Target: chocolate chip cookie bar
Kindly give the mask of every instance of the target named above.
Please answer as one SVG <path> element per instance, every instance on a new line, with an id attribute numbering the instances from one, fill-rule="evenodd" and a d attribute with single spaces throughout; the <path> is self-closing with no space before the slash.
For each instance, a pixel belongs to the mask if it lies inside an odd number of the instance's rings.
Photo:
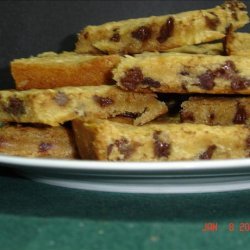
<path id="1" fill-rule="evenodd" d="M 162 16 L 155 16 L 144 18 L 124 20 L 117 22 L 111 22 L 97 26 L 88 26 L 79 33 L 78 37 L 78 41 L 76 45 L 76 52 L 81 53 L 92 53 L 96 54 L 103 53 L 113 54 L 117 53 L 126 54 L 134 54 L 146 51 L 166 51 L 170 49 L 182 46 L 208 42 L 220 39 L 225 36 L 226 29 L 231 23 L 233 30 L 243 27 L 249 20 L 245 5 L 240 1 L 232 0 L 226 2 L 220 6 L 204 10 L 197 10 Z"/>
<path id="2" fill-rule="evenodd" d="M 45 52 L 35 57 L 16 59 L 11 62 L 11 72 L 18 90 L 23 90 L 35 88 L 40 89 L 54 88 L 68 86 L 81 86 L 109 84 L 111 81 L 111 70 L 117 65 L 120 60 L 120 56 L 116 55 L 92 56 L 94 55 L 82 55 L 72 52 L 66 52 L 58 54 L 53 52 Z"/>
<path id="3" fill-rule="evenodd" d="M 181 122 L 199 123 L 211 125 L 220 125 L 241 124 L 245 124 L 250 125 L 250 97 L 241 97 L 237 98 L 231 97 L 191 97 L 189 100 L 182 103 L 181 118 Z"/>
<path id="4" fill-rule="evenodd" d="M 178 124 L 164 124 L 152 123 L 137 127 L 132 125 L 121 123 L 113 122 L 106 120 L 73 120 L 73 128 L 80 155 L 84 159 L 91 159 L 117 161 L 166 161 L 216 159 L 223 159 L 242 158 L 249 157 L 250 149 L 250 129 L 244 125 L 222 126 L 210 126 L 202 124 L 192 124 L 188 123 Z"/>
<path id="5" fill-rule="evenodd" d="M 148 92 L 177 93 L 198 93 L 221 94 L 232 94 L 236 93 L 243 94 L 250 94 L 250 72 L 249 68 L 250 62 L 250 58 L 246 57 L 232 56 L 208 55 L 193 55 L 177 53 L 164 53 L 160 54 L 134 57 L 128 56 L 121 60 L 121 63 L 113 70 L 114 78 L 116 81 L 118 86 L 126 90 L 141 92 Z"/>
<path id="6" fill-rule="evenodd" d="M 157 100 L 155 94 L 138 94 L 121 90 L 115 86 L 102 85 L 102 86 L 67 87 L 42 90 L 37 89 L 18 91 L 10 90 L 0 91 L 0 121 L 7 122 L 32 123 L 40 123 L 55 126 L 79 117 L 88 117 L 107 118 L 119 115 L 129 116 L 134 118 L 134 124 L 139 125 L 150 121 L 162 114 L 167 113 L 167 107 L 164 103 Z"/>
<path id="7" fill-rule="evenodd" d="M 250 34 L 248 33 L 239 33 L 229 32 L 225 40 L 225 49 L 227 54 L 229 55 L 248 56 L 250 55 Z"/>
<path id="8" fill-rule="evenodd" d="M 15 156 L 36 157 L 51 158 L 74 159 L 78 158 L 78 155 L 75 143 L 73 139 L 73 135 L 72 130 L 62 127 L 39 127 L 23 126 L 19 125 L 7 125 L 0 128 L 0 154 L 3 154 Z"/>

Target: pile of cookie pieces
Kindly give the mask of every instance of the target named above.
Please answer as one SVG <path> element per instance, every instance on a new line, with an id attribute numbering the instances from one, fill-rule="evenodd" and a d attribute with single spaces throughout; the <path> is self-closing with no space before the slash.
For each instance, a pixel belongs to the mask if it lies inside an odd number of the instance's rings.
<path id="1" fill-rule="evenodd" d="M 0 151 L 6 154 L 32 157 L 77 158 L 79 154 L 82 159 L 133 161 L 160 161 L 245 158 L 250 156 L 250 131 L 248 127 L 250 112 L 250 98 L 246 95 L 250 94 L 250 60 L 248 56 L 250 52 L 250 34 L 234 33 L 237 29 L 242 27 L 250 21 L 244 3 L 233 0 L 208 10 L 197 10 L 176 14 L 135 19 L 107 23 L 99 26 L 88 26 L 79 33 L 75 51 L 61 53 L 47 52 L 31 58 L 17 59 L 11 62 L 11 71 L 16 84 L 16 90 L 0 91 L 0 121 L 7 123 L 0 131 Z M 181 99 L 182 103 L 175 114 L 172 110 Z"/>

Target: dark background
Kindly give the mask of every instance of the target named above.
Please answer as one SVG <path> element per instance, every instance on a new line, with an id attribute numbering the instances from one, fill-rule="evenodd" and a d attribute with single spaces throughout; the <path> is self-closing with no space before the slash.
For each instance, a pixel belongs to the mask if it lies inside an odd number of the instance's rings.
<path id="1" fill-rule="evenodd" d="M 148 0 L 107 1 L 88 1 L 0 1 L 0 88 L 3 89 L 14 87 L 9 68 L 9 62 L 15 58 L 29 57 L 45 51 L 54 51 L 73 50 L 76 39 L 76 35 L 85 25 L 97 25 L 109 21 L 140 17 L 154 15 L 162 15 L 170 13 L 176 13 L 189 10 L 210 8 L 222 3 L 224 1 L 180 0 Z M 242 30 L 250 32 L 249 25 Z M 250 9 L 250 1 L 245 1 Z"/>

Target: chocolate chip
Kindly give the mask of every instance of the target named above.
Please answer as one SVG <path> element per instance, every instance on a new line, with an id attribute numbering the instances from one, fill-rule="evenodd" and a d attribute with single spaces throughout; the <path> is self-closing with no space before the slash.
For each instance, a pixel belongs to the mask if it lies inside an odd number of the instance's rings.
<path id="1" fill-rule="evenodd" d="M 208 90 L 212 90 L 214 88 L 215 84 L 214 80 L 215 78 L 215 76 L 211 70 L 208 70 L 208 71 L 198 77 L 200 87 L 203 89 Z"/>
<path id="2" fill-rule="evenodd" d="M 250 157 L 250 150 L 249 152 L 250 146 L 250 134 L 246 139 L 246 150 L 248 151 L 247 156 L 248 157 Z"/>
<path id="3" fill-rule="evenodd" d="M 86 31 L 83 35 L 86 40 L 88 39 L 89 35 L 88 31 L 87 33 Z"/>
<path id="4" fill-rule="evenodd" d="M 127 139 L 125 138 L 123 138 L 119 140 L 116 140 L 114 144 L 115 144 L 115 145 L 118 149 L 120 153 L 124 155 L 126 159 L 130 154 L 131 152 L 129 143 Z"/>
<path id="5" fill-rule="evenodd" d="M 141 113 L 135 112 L 136 113 L 132 112 L 125 112 L 121 114 L 118 115 L 120 116 L 130 118 L 135 119 L 141 116 Z"/>
<path id="6" fill-rule="evenodd" d="M 127 70 L 124 77 L 120 80 L 122 85 L 128 90 L 135 90 L 138 84 L 139 85 L 143 80 L 143 76 L 142 72 L 140 68 L 136 67 L 137 68 L 134 68 Z"/>
<path id="7" fill-rule="evenodd" d="M 181 75 L 186 76 L 190 75 L 190 73 L 188 71 L 184 70 L 183 69 L 180 73 Z"/>
<path id="8" fill-rule="evenodd" d="M 247 7 L 245 6 L 238 6 L 239 10 L 244 11 L 248 10 L 247 9 Z"/>
<path id="9" fill-rule="evenodd" d="M 232 61 L 229 60 L 225 62 L 225 63 L 222 67 L 216 70 L 215 69 L 214 75 L 217 77 L 226 78 L 224 79 L 231 80 L 231 88 L 234 90 L 241 90 L 247 88 L 250 84 L 250 80 L 247 79 L 242 77 L 238 76 L 238 72 L 235 65 Z"/>
<path id="10" fill-rule="evenodd" d="M 142 26 L 140 27 L 131 33 L 133 38 L 134 38 L 141 41 L 148 41 L 146 40 L 150 39 L 151 35 L 152 35 L 152 31 L 150 27 L 144 26 Z"/>
<path id="11" fill-rule="evenodd" d="M 250 148 L 250 136 L 248 136 L 246 140 L 246 144 L 247 148 Z"/>
<path id="12" fill-rule="evenodd" d="M 128 158 L 134 151 L 134 146 L 130 144 L 128 140 L 125 138 L 123 137 L 119 140 L 114 140 L 116 141 L 112 144 L 108 145 L 107 150 L 107 156 L 109 157 L 112 152 L 115 146 L 117 148 L 119 152 L 123 157 L 122 159 L 118 158 L 117 160 L 124 160 Z"/>
<path id="13" fill-rule="evenodd" d="M 138 84 L 148 85 L 149 87 L 153 87 L 157 88 L 161 86 L 160 82 L 156 81 L 149 77 L 145 77 L 144 79 L 141 69 L 140 71 L 140 68 L 132 68 L 134 69 L 130 69 L 126 72 L 124 77 L 120 80 L 122 84 L 126 89 L 131 90 L 135 90 Z"/>
<path id="14" fill-rule="evenodd" d="M 214 113 L 210 113 L 209 116 L 209 124 L 213 124 L 213 122 L 215 118 L 215 114 Z"/>
<path id="15" fill-rule="evenodd" d="M 182 82 L 181 85 L 182 89 L 186 92 L 188 92 L 187 85 L 186 87 L 187 83 L 186 82 Z"/>
<path id="16" fill-rule="evenodd" d="M 198 79 L 200 87 L 204 89 L 209 90 L 213 89 L 215 85 L 214 81 L 216 77 L 221 78 L 223 78 L 231 81 L 231 88 L 234 90 L 239 90 L 246 89 L 249 85 L 250 87 L 250 80 L 247 79 L 239 76 L 238 73 L 237 69 L 233 61 L 227 60 L 222 66 L 218 68 L 213 71 L 212 70 L 208 70 L 204 73 L 202 75 L 198 76 Z"/>
<path id="17" fill-rule="evenodd" d="M 220 24 L 220 20 L 216 14 L 212 12 L 208 12 L 214 16 L 213 18 L 212 18 L 208 16 L 205 16 L 206 25 L 212 30 L 216 30 L 217 26 Z"/>
<path id="18" fill-rule="evenodd" d="M 187 111 L 181 111 L 180 114 L 180 120 L 182 123 L 188 121 L 194 122 L 195 120 L 193 112 Z"/>
<path id="19" fill-rule="evenodd" d="M 7 106 L 3 108 L 5 112 L 6 112 L 15 116 L 19 116 L 24 114 L 26 113 L 25 108 L 23 102 L 23 101 L 16 97 L 9 97 L 8 102 L 8 106 Z"/>
<path id="20" fill-rule="evenodd" d="M 142 82 L 143 85 L 147 85 L 151 87 L 158 88 L 161 86 L 160 82 L 152 79 L 153 78 L 147 77 L 145 77 Z"/>
<path id="21" fill-rule="evenodd" d="M 52 144 L 50 143 L 41 142 L 39 145 L 38 150 L 41 154 L 42 153 L 46 152 L 52 148 Z"/>
<path id="22" fill-rule="evenodd" d="M 166 22 L 167 23 L 163 24 L 160 30 L 160 33 L 158 37 L 157 36 L 157 41 L 160 43 L 162 43 L 166 41 L 173 33 L 174 29 L 174 19 L 173 17 L 169 17 Z"/>
<path id="23" fill-rule="evenodd" d="M 110 99 L 112 98 L 98 96 L 96 95 L 93 96 L 94 101 L 98 103 L 101 107 L 106 107 L 112 105 L 114 102 L 114 100 Z"/>
<path id="24" fill-rule="evenodd" d="M 157 158 L 164 157 L 168 157 L 170 153 L 170 144 L 161 140 L 159 137 L 162 132 L 160 131 L 155 131 L 153 135 L 154 143 L 154 153 Z"/>
<path id="25" fill-rule="evenodd" d="M 206 151 L 202 153 L 199 157 L 199 159 L 204 160 L 206 160 L 211 159 L 213 154 L 217 147 L 215 146 L 217 145 L 212 145 L 208 147 Z"/>
<path id="26" fill-rule="evenodd" d="M 234 77 L 236 78 L 232 79 L 231 84 L 231 88 L 234 90 L 242 90 L 247 88 L 250 84 L 250 80 L 240 77 Z"/>
<path id="27" fill-rule="evenodd" d="M 233 61 L 227 60 L 222 66 L 214 71 L 214 74 L 217 78 L 218 77 L 224 78 L 230 80 L 234 79 L 236 74 L 238 73 L 235 65 Z"/>
<path id="28" fill-rule="evenodd" d="M 69 99 L 68 97 L 64 92 L 58 91 L 55 96 L 54 99 L 56 103 L 60 106 L 64 106 L 68 103 Z"/>
<path id="29" fill-rule="evenodd" d="M 234 73 L 238 73 L 236 66 L 233 61 L 227 60 L 222 68 L 224 69 L 228 76 L 229 74 L 229 76 Z"/>
<path id="30" fill-rule="evenodd" d="M 237 106 L 236 112 L 234 117 L 233 122 L 235 124 L 245 124 L 247 119 L 247 113 L 244 106 L 243 106 L 238 103 Z"/>
<path id="31" fill-rule="evenodd" d="M 110 41 L 117 42 L 121 41 L 120 40 L 120 34 L 118 33 L 114 33 L 112 37 L 111 36 Z"/>
<path id="32" fill-rule="evenodd" d="M 227 60 L 224 65 L 223 68 L 228 71 L 231 71 L 237 73 L 237 70 L 235 65 L 233 61 Z"/>

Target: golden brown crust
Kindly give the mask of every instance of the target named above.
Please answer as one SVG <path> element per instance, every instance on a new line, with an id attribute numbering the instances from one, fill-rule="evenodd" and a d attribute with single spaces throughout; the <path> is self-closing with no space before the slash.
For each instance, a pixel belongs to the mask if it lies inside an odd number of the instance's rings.
<path id="1" fill-rule="evenodd" d="M 116 55 L 93 56 L 89 55 L 80 55 L 73 52 L 65 52 L 61 54 L 57 54 L 53 52 L 46 52 L 36 57 L 17 59 L 11 62 L 11 72 L 16 84 L 16 88 L 19 90 L 25 90 L 34 88 L 43 89 L 70 86 L 93 86 L 106 84 L 110 84 L 112 79 L 111 70 L 120 62 L 120 56 Z"/>
<path id="2" fill-rule="evenodd" d="M 225 40 L 225 47 L 227 54 L 228 55 L 245 56 L 245 57 L 250 55 L 250 34 L 248 33 L 243 33 L 237 32 L 239 33 L 229 32 Z"/>
<path id="3" fill-rule="evenodd" d="M 192 97 L 187 101 L 183 102 L 182 105 L 181 118 L 182 122 L 197 123 L 212 125 L 224 125 L 241 124 L 245 124 L 250 125 L 250 98 L 248 97 L 237 98 L 231 97 Z"/>
<path id="4" fill-rule="evenodd" d="M 67 121 L 81 117 L 90 117 L 107 118 L 114 117 L 118 115 L 132 115 L 134 119 L 134 124 L 139 125 L 150 121 L 162 114 L 167 113 L 167 108 L 165 104 L 157 100 L 155 94 L 142 94 L 124 91 L 114 86 L 103 85 L 101 86 L 67 87 L 42 90 L 36 89 L 21 91 L 9 91 L 11 90 L 0 91 L 0 121 L 7 122 L 32 123 L 38 123 L 47 124 L 53 126 L 57 126 Z"/>
<path id="5" fill-rule="evenodd" d="M 117 22 L 111 22 L 97 26 L 88 26 L 80 32 L 76 46 L 76 52 L 81 53 L 93 53 L 95 54 L 104 53 L 115 54 L 113 53 L 132 54 L 140 53 L 144 51 L 162 51 L 187 45 L 197 44 L 217 40 L 224 37 L 226 28 L 231 24 L 235 30 L 245 25 L 249 20 L 245 5 L 240 1 L 227 1 L 222 5 L 211 9 L 190 11 L 177 14 L 162 16 L 155 16 L 144 18 L 124 20 Z"/>
<path id="6" fill-rule="evenodd" d="M 198 93 L 221 94 L 232 94 L 236 93 L 243 94 L 250 94 L 250 69 L 249 71 L 250 59 L 247 57 L 211 55 L 193 55 L 177 53 L 171 53 L 153 54 L 149 55 L 134 57 L 128 56 L 120 61 L 122 62 L 113 71 L 114 79 L 117 83 L 117 85 L 126 90 L 141 92 L 183 93 Z"/>
<path id="7" fill-rule="evenodd" d="M 122 123 L 118 123 L 105 120 L 73 120 L 73 128 L 80 155 L 84 159 L 92 159 L 118 161 L 163 161 L 217 159 L 228 159 L 249 157 L 249 139 L 250 133 L 249 128 L 243 125 L 223 126 L 209 126 L 202 124 L 191 124 L 187 123 L 179 124 L 153 123 L 138 127 L 131 125 Z"/>
<path id="8" fill-rule="evenodd" d="M 74 140 L 73 134 L 71 130 L 63 127 L 36 127 L 16 125 L 8 125 L 0 128 L 0 153 L 3 154 L 16 156 L 35 157 L 66 159 L 74 159 L 78 158 L 78 154 Z"/>

